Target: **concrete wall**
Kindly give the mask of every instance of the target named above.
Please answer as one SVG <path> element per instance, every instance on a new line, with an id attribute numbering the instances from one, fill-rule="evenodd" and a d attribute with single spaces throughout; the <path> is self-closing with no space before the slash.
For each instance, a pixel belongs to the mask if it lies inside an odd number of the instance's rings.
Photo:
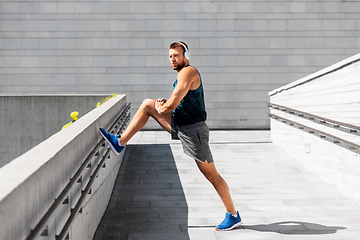
<path id="1" fill-rule="evenodd" d="M 208 123 L 211 128 L 269 128 L 265 102 L 269 99 L 267 93 L 271 90 L 300 78 L 357 53 L 360 46 L 359 35 L 360 26 L 359 1 L 319 1 L 315 0 L 293 1 L 168 1 L 164 0 L 152 1 L 110 1 L 105 0 L 85 1 L 70 0 L 66 1 L 25 1 L 9 0 L 0 2 L 0 93 L 127 93 L 134 112 L 145 98 L 169 97 L 171 93 L 171 86 L 177 75 L 170 67 L 167 56 L 169 43 L 181 39 L 188 42 L 192 56 L 191 63 L 199 69 L 202 74 L 205 85 L 206 97 L 209 119 Z M 152 121 L 148 127 L 157 126 Z"/>
<path id="2" fill-rule="evenodd" d="M 80 118 L 95 108 L 98 102 L 102 102 L 106 99 L 107 95 L 100 94 L 98 95 L 29 95 L 7 96 L 0 96 L 0 156 L 0 167 L 1 167 L 51 136 L 61 130 L 63 126 L 73 120 L 70 116 L 71 112 L 75 111 L 79 112 L 78 118 Z"/>
<path id="3" fill-rule="evenodd" d="M 282 87 L 270 92 L 270 101 L 274 103 L 334 120 L 358 126 L 360 126 L 360 53 L 345 60 L 290 84 Z M 358 189 L 360 189 L 360 164 L 359 166 L 360 155 L 339 146 L 297 129 L 272 119 L 271 122 L 271 133 L 273 142 L 286 152 L 291 155 L 299 161 L 347 195 L 359 202 L 360 202 L 360 195 Z M 354 143 L 360 145 L 360 136 L 354 135 L 321 125 L 305 119 L 284 112 L 271 109 L 271 112 L 277 115 L 341 138 Z"/>
<path id="4" fill-rule="evenodd" d="M 85 159 L 101 138 L 98 131 L 99 127 L 109 128 L 126 104 L 126 100 L 123 96 L 113 98 L 81 118 L 67 128 L 55 134 L 34 148 L 0 169 L 0 239 L 26 239 L 30 232 L 34 228 L 68 183 Z M 91 194 L 87 194 L 82 207 L 82 213 L 78 213 L 69 231 L 69 239 L 92 239 L 99 223 L 108 204 L 124 152 L 117 157 L 110 152 L 110 158 L 105 160 L 105 168 L 101 168 L 91 188 Z M 69 203 L 60 205 L 46 224 L 48 235 L 38 238 L 55 240 L 55 236 L 59 234 L 89 180 L 90 176 L 96 167 L 96 160 L 102 157 L 108 147 L 101 147 L 99 155 L 91 158 L 91 168 L 85 168 L 81 175 L 82 183 L 75 183 L 68 194 Z"/>

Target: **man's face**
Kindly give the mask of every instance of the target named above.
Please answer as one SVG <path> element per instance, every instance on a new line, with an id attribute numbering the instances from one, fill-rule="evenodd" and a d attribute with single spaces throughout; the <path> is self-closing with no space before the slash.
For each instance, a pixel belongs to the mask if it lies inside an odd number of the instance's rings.
<path id="1" fill-rule="evenodd" d="M 181 48 L 180 46 L 173 49 L 169 49 L 169 59 L 171 63 L 173 70 L 177 70 L 178 71 L 182 69 L 185 65 L 186 64 L 185 61 L 184 55 L 182 47 Z"/>

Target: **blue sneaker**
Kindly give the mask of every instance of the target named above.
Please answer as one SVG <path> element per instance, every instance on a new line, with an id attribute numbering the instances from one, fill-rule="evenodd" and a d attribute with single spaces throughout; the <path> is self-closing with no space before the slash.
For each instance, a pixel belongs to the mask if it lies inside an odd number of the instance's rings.
<path id="1" fill-rule="evenodd" d="M 215 230 L 218 231 L 223 231 L 230 230 L 236 227 L 241 225 L 242 224 L 240 214 L 239 216 L 239 212 L 237 212 L 237 216 L 235 218 L 230 212 L 226 212 L 226 214 L 225 218 L 222 222 L 222 223 L 217 226 L 216 226 Z"/>
<path id="2" fill-rule="evenodd" d="M 120 136 L 121 135 L 117 135 L 115 136 L 107 132 L 102 128 L 99 129 L 100 133 L 104 139 L 109 145 L 111 149 L 115 155 L 119 155 L 120 153 L 125 147 L 119 145 L 118 140 Z"/>

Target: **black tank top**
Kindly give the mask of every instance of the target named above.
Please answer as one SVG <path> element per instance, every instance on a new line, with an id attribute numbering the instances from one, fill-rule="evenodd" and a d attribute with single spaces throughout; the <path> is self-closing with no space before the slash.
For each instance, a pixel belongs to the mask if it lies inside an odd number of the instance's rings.
<path id="1" fill-rule="evenodd" d="M 207 114 L 205 109 L 205 105 L 203 88 L 201 76 L 198 71 L 200 78 L 200 85 L 197 89 L 193 90 L 189 90 L 185 97 L 181 101 L 177 107 L 177 108 L 173 110 L 173 115 L 175 123 L 179 126 L 189 125 L 198 122 L 205 121 L 207 117 Z M 177 84 L 177 78 L 173 85 L 173 91 Z"/>

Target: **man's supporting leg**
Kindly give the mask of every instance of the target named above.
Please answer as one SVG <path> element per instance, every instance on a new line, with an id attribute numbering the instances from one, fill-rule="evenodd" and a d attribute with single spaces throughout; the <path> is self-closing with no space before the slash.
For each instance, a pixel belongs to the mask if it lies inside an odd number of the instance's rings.
<path id="1" fill-rule="evenodd" d="M 155 108 L 155 101 L 157 100 L 149 99 L 145 99 L 132 119 L 129 125 L 125 131 L 125 132 L 121 134 L 121 136 L 120 140 L 121 146 L 125 146 L 126 143 L 132 138 L 134 134 L 141 130 L 145 125 L 150 117 L 154 118 L 162 127 L 164 129 L 169 132 L 171 132 L 171 123 L 172 113 L 167 113 L 159 114 Z"/>
<path id="2" fill-rule="evenodd" d="M 204 175 L 212 184 L 220 197 L 224 205 L 225 205 L 226 211 L 231 213 L 235 216 L 237 214 L 231 197 L 229 188 L 226 182 L 217 171 L 215 167 L 214 162 L 209 163 L 206 161 L 203 163 L 200 162 L 195 160 L 199 169 Z"/>

